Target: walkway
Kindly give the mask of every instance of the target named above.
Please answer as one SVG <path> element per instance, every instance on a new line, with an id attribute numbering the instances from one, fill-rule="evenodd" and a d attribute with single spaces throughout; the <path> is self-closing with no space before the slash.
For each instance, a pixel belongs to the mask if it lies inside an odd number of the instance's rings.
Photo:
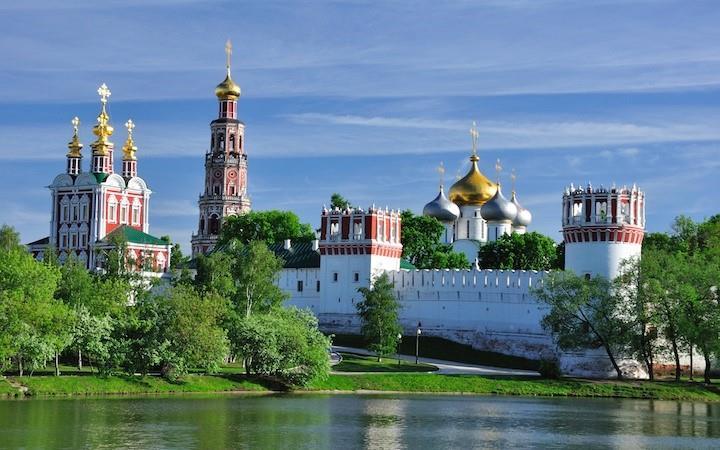
<path id="1" fill-rule="evenodd" d="M 506 376 L 528 376 L 535 377 L 540 375 L 536 372 L 527 370 L 512 369 L 487 366 L 451 361 L 420 357 L 418 361 L 436 366 L 439 370 L 433 373 L 448 374 L 464 374 Z M 365 349 L 340 346 L 332 346 L 333 352 L 342 352 L 373 356 L 373 353 Z M 399 355 L 400 360 L 415 362 L 415 357 L 408 355 Z"/>

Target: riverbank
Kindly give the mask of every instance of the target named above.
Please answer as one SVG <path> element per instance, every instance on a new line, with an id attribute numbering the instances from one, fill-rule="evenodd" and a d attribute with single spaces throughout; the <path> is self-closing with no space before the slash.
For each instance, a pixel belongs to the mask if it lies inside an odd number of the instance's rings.
<path id="1" fill-rule="evenodd" d="M 471 375 L 446 375 L 422 373 L 372 374 L 332 374 L 326 380 L 316 382 L 299 392 L 337 393 L 392 392 L 443 394 L 498 395 L 560 397 L 591 397 L 707 401 L 720 401 L 720 391 L 714 386 L 708 386 L 698 383 L 676 383 L 668 381 L 623 381 L 571 379 L 551 380 L 540 379 L 487 377 Z M 72 376 L 57 376 L 10 377 L 0 381 L 0 397 L 35 396 L 39 397 L 58 396 L 146 394 L 248 392 L 258 393 L 279 391 L 278 387 L 265 382 L 249 379 L 239 375 L 191 375 L 176 383 L 170 382 L 158 377 L 121 376 L 103 377 L 92 375 Z M 23 394 L 17 386 L 24 388 Z"/>

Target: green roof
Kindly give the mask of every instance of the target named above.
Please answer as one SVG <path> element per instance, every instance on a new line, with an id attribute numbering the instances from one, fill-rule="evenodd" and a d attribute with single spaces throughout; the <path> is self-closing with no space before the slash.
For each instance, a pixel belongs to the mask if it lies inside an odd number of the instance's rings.
<path id="1" fill-rule="evenodd" d="M 312 242 L 292 242 L 290 250 L 285 250 L 283 242 L 279 242 L 268 246 L 270 250 L 274 252 L 276 256 L 282 258 L 284 262 L 283 268 L 320 268 L 320 255 L 318 251 L 312 249 Z"/>
<path id="2" fill-rule="evenodd" d="M 112 236 L 121 235 L 126 242 L 130 243 L 156 245 L 169 245 L 171 242 L 156 237 L 126 225 L 122 225 L 122 226 L 114 230 L 103 238 L 103 241 L 108 241 Z"/>
<path id="3" fill-rule="evenodd" d="M 415 266 L 407 260 L 405 259 L 401 259 L 400 264 L 400 269 L 411 270 L 417 269 L 416 268 L 416 266 Z"/>

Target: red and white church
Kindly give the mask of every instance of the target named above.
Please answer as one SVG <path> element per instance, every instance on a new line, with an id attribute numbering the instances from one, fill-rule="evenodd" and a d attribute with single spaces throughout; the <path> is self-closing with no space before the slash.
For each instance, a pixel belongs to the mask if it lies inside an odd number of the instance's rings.
<path id="1" fill-rule="evenodd" d="M 92 152 L 89 171 L 84 171 L 82 148 L 78 134 L 80 122 L 76 116 L 72 121 L 74 133 L 68 145 L 66 172 L 57 175 L 49 186 L 51 193 L 51 216 L 49 236 L 28 244 L 29 249 L 36 258 L 42 259 L 46 251 L 55 250 L 61 263 L 72 257 L 91 270 L 103 268 L 108 251 L 116 247 L 118 242 L 125 241 L 127 248 L 127 260 L 133 265 L 132 269 L 140 272 L 162 274 L 169 270 L 171 243 L 149 234 L 149 200 L 152 192 L 137 172 L 136 146 L 133 137 L 134 124 L 131 119 L 125 123 L 128 133 L 123 149 L 121 173 L 114 172 L 114 144 L 108 140 L 114 131 L 110 121 L 107 105 L 111 92 L 104 83 L 98 90 L 101 103 L 101 110 L 93 130 L 96 139 L 91 145 Z"/>

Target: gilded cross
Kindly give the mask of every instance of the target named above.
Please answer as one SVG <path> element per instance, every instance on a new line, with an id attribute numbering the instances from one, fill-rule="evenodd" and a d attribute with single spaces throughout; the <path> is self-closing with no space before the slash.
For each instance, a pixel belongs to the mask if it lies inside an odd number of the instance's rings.
<path id="1" fill-rule="evenodd" d="M 515 192 L 515 186 L 516 178 L 515 169 L 512 169 L 511 172 L 512 190 L 512 192 Z"/>
<path id="2" fill-rule="evenodd" d="M 97 92 L 101 99 L 101 103 L 105 104 L 106 102 L 107 104 L 107 99 L 110 95 L 111 97 L 111 92 L 104 82 L 98 89 Z"/>
<path id="3" fill-rule="evenodd" d="M 496 161 L 495 167 L 497 175 L 497 181 L 499 184 L 500 177 L 500 173 L 502 169 L 502 167 L 499 158 Z"/>
<path id="4" fill-rule="evenodd" d="M 230 39 L 228 39 L 225 45 L 226 61 L 226 66 L 229 70 L 231 64 L 232 46 Z"/>
<path id="5" fill-rule="evenodd" d="M 78 130 L 80 123 L 80 121 L 78 117 L 76 116 L 71 120 L 71 124 L 73 125 L 74 134 L 76 135 L 78 134 Z"/>
<path id="6" fill-rule="evenodd" d="M 440 186 L 442 187 L 443 185 L 445 170 L 443 162 L 441 162 L 437 169 L 436 169 L 439 175 L 440 179 Z"/>
<path id="7" fill-rule="evenodd" d="M 135 125 L 132 119 L 128 119 L 128 120 L 125 124 L 126 129 L 128 130 L 128 135 L 131 139 Z"/>
<path id="8" fill-rule="evenodd" d="M 470 134 L 472 138 L 472 147 L 473 155 L 477 154 L 478 141 L 479 137 L 479 133 L 477 129 L 477 126 L 475 121 L 473 121 L 472 126 L 470 130 Z"/>

